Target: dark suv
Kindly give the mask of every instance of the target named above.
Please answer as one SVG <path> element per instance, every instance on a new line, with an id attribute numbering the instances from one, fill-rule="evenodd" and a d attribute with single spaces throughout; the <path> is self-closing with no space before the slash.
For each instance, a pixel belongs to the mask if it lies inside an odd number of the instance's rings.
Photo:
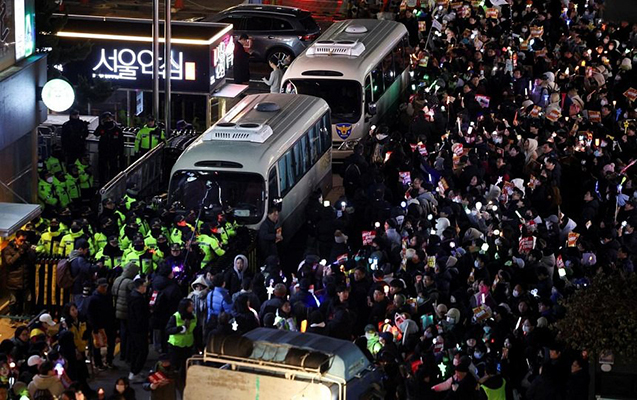
<path id="1" fill-rule="evenodd" d="M 233 34 L 236 40 L 243 33 L 247 34 L 252 40 L 251 57 L 258 60 L 271 60 L 280 65 L 287 56 L 296 57 L 320 35 L 320 28 L 312 17 L 311 12 L 291 7 L 250 4 L 246 4 L 229 8 L 212 17 L 206 19 L 207 21 L 229 23 L 233 25 Z"/>

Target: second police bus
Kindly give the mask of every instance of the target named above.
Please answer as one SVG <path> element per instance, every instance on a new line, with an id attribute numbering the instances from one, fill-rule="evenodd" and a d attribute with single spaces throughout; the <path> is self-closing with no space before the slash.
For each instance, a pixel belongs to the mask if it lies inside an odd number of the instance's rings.
<path id="1" fill-rule="evenodd" d="M 343 21 L 335 23 L 298 57 L 294 60 L 285 73 L 282 82 L 282 90 L 286 93 L 306 94 L 320 97 L 326 100 L 331 110 L 334 148 L 334 159 L 344 159 L 359 141 L 368 134 L 371 126 L 376 123 L 397 104 L 402 93 L 409 85 L 409 50 L 408 32 L 402 23 L 385 20 L 357 19 Z"/>
<path id="2" fill-rule="evenodd" d="M 303 222 L 304 207 L 311 193 L 320 187 L 326 194 L 332 182 L 331 160 L 330 109 L 325 101 L 314 96 L 275 94 L 247 95 L 221 119 L 204 133 L 183 152 L 172 169 L 169 187 L 169 202 L 180 201 L 188 209 L 199 210 L 201 203 L 204 207 L 204 220 L 223 210 L 231 209 L 234 218 L 241 224 L 257 230 L 267 216 L 269 207 L 280 202 L 281 209 L 278 223 L 283 227 L 283 237 L 288 240 Z"/>

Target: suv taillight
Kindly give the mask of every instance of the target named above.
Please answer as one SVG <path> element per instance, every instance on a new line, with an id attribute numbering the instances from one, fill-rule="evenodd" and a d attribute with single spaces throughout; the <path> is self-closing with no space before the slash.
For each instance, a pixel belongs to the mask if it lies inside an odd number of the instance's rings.
<path id="1" fill-rule="evenodd" d="M 311 41 L 315 40 L 318 36 L 318 34 L 309 34 L 307 35 L 299 36 L 299 39 L 303 41 Z"/>

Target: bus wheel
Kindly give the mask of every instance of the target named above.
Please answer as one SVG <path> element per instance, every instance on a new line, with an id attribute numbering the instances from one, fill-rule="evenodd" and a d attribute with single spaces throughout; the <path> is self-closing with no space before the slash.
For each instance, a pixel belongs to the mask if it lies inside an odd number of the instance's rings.
<path id="1" fill-rule="evenodd" d="M 284 66 L 286 58 L 290 57 L 291 60 L 294 56 L 292 52 L 286 49 L 281 48 L 277 48 L 270 51 L 268 55 L 267 59 L 275 64 L 280 68 Z"/>

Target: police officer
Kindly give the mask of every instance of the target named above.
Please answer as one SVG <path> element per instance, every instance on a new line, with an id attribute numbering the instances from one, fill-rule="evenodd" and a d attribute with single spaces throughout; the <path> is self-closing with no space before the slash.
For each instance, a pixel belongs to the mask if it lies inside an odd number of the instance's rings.
<path id="1" fill-rule="evenodd" d="M 197 239 L 200 249 L 204 252 L 204 257 L 201 263 L 201 268 L 203 268 L 210 262 L 216 258 L 224 255 L 225 251 L 222 247 L 219 239 L 213 234 L 213 226 L 217 224 L 215 219 L 211 224 L 204 223 L 200 231 L 201 233 Z"/>
<path id="2" fill-rule="evenodd" d="M 118 267 L 122 265 L 123 252 L 119 246 L 119 242 L 117 236 L 112 235 L 108 237 L 108 242 L 103 249 L 99 250 L 96 255 L 96 260 L 103 262 L 104 266 L 110 270 L 113 270 Z"/>
<path id="3" fill-rule="evenodd" d="M 64 173 L 61 169 L 53 176 L 52 183 L 54 191 L 56 196 L 59 201 L 59 206 L 62 208 L 66 208 L 70 205 L 71 201 L 70 197 L 67 190 L 64 177 Z"/>
<path id="4" fill-rule="evenodd" d="M 143 236 L 139 235 L 134 238 L 132 247 L 125 253 L 121 263 L 124 265 L 131 263 L 138 265 L 142 273 L 147 275 L 155 271 L 155 264 L 153 260 L 153 254 L 145 247 Z"/>
<path id="5" fill-rule="evenodd" d="M 53 211 L 57 206 L 59 202 L 54 192 L 53 181 L 53 177 L 51 173 L 47 171 L 43 171 L 40 178 L 38 182 L 38 196 L 40 204 L 49 212 Z"/>
<path id="6" fill-rule="evenodd" d="M 65 235 L 65 231 L 60 229 L 60 223 L 57 218 L 53 218 L 50 222 L 49 227 L 42 234 L 38 243 L 36 250 L 38 254 L 43 256 L 54 257 L 58 255 L 59 248 L 62 237 Z"/>
<path id="7" fill-rule="evenodd" d="M 65 154 L 67 163 L 73 163 L 83 155 L 85 151 L 85 141 L 89 133 L 88 130 L 88 123 L 79 118 L 80 114 L 77 109 L 71 111 L 68 121 L 63 124 L 61 133 L 62 149 Z"/>
<path id="8" fill-rule="evenodd" d="M 93 194 L 92 189 L 94 185 L 94 181 L 90 165 L 90 161 L 89 156 L 85 155 L 80 158 L 76 160 L 74 164 L 78 169 L 79 184 L 81 192 L 82 199 L 89 200 Z"/>
<path id="9" fill-rule="evenodd" d="M 73 164 L 71 164 L 68 169 L 70 171 L 64 175 L 64 182 L 67 193 L 71 202 L 77 206 L 81 198 L 81 192 L 79 184 L 79 172 L 77 166 Z"/>
<path id="10" fill-rule="evenodd" d="M 122 131 L 118 124 L 114 121 L 113 115 L 109 112 L 102 113 L 102 119 L 101 123 L 95 131 L 95 134 L 99 139 L 98 151 L 99 155 L 99 177 L 100 185 L 104 185 L 118 173 L 121 171 L 124 163 L 124 136 Z"/>
<path id="11" fill-rule="evenodd" d="M 135 151 L 136 155 L 140 156 L 146 153 L 159 144 L 160 142 L 165 140 L 165 135 L 163 130 L 156 125 L 156 121 L 154 116 L 149 116 L 147 119 L 147 124 L 137 132 L 135 143 Z"/>
<path id="12" fill-rule="evenodd" d="M 76 220 L 72 222 L 68 233 L 63 236 L 60 242 L 60 245 L 58 249 L 58 255 L 62 257 L 68 257 L 75 248 L 75 243 L 78 239 L 83 237 L 85 239 L 91 244 L 88 235 L 83 231 L 81 222 Z"/>
<path id="13" fill-rule="evenodd" d="M 169 353 L 171 360 L 171 364 L 184 374 L 186 360 L 191 356 L 194 343 L 194 331 L 197 325 L 197 319 L 194 313 L 194 307 L 193 302 L 186 298 L 181 300 L 178 307 L 178 311 L 171 316 L 166 327 L 166 334 L 168 334 Z"/>

